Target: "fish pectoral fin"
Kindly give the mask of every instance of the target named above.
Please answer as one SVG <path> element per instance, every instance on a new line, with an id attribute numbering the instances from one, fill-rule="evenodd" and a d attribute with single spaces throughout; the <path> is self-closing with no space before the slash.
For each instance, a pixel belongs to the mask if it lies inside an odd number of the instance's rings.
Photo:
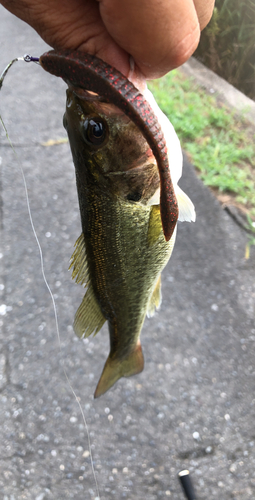
<path id="1" fill-rule="evenodd" d="M 83 299 L 75 315 L 73 327 L 76 334 L 79 338 L 83 338 L 87 337 L 92 334 L 96 335 L 97 332 L 101 329 L 103 325 L 106 320 L 102 313 L 99 305 L 95 296 L 91 284 L 87 290 Z"/>
<path id="2" fill-rule="evenodd" d="M 97 398 L 102 395 L 106 392 L 122 377 L 128 377 L 139 373 L 143 370 L 144 366 L 144 360 L 141 345 L 139 340 L 135 347 L 129 355 L 124 359 L 114 358 L 108 357 L 103 370 L 95 392 L 94 397 Z"/>
<path id="3" fill-rule="evenodd" d="M 162 231 L 162 226 L 160 210 L 160 205 L 152 205 L 151 207 L 149 221 L 147 237 L 148 245 L 151 246 L 156 243 Z"/>
<path id="4" fill-rule="evenodd" d="M 175 192 L 177 199 L 178 203 L 179 213 L 178 220 L 181 221 L 195 222 L 196 218 L 196 215 L 194 206 L 191 200 L 190 199 L 178 185 L 175 188 Z"/>
<path id="5" fill-rule="evenodd" d="M 89 281 L 88 267 L 87 260 L 85 244 L 84 235 L 82 232 L 80 236 L 77 240 L 75 244 L 75 249 L 71 257 L 70 262 L 69 270 L 73 267 L 72 275 L 72 279 L 81 284 L 88 287 Z"/>
<path id="6" fill-rule="evenodd" d="M 147 317 L 149 318 L 153 316 L 154 316 L 156 309 L 157 311 L 160 307 L 162 299 L 161 292 L 161 275 L 159 275 L 159 277 L 156 283 L 156 285 L 154 289 L 148 304 L 147 311 Z"/>

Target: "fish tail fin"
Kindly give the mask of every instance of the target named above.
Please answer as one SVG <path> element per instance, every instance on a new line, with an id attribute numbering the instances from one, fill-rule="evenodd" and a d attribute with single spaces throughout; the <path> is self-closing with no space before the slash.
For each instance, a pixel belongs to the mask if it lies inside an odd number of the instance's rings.
<path id="1" fill-rule="evenodd" d="M 144 366 L 144 360 L 140 341 L 138 341 L 135 347 L 129 355 L 123 360 L 116 358 L 112 358 L 108 357 L 106 362 L 95 392 L 94 397 L 97 398 L 102 395 L 106 392 L 122 377 L 128 377 L 139 373 L 143 370 Z"/>

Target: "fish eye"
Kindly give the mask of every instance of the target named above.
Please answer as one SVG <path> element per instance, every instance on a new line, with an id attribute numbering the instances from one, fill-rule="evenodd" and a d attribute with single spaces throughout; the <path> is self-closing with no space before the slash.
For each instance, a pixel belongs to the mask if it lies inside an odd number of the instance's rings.
<path id="1" fill-rule="evenodd" d="M 91 145 L 98 146 L 102 145 L 105 140 L 107 136 L 107 125 L 103 120 L 96 118 L 90 118 L 85 120 L 83 124 L 83 135 L 85 140 L 87 144 Z"/>

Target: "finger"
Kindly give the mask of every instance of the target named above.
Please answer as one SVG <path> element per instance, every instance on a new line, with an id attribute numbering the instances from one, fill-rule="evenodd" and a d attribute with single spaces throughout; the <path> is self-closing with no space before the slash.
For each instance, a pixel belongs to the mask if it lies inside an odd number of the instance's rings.
<path id="1" fill-rule="evenodd" d="M 94 0 L 4 0 L 0 0 L 3 6 L 12 13 L 33 27 L 46 43 L 55 49 L 78 49 L 101 58 L 105 61 L 114 66 L 127 76 L 130 70 L 129 58 L 129 54 L 114 41 L 103 23 L 100 15 L 98 3 Z"/>
<path id="2" fill-rule="evenodd" d="M 108 31 L 119 46 L 132 55 L 136 63 L 147 78 L 159 77 L 176 67 L 182 64 L 189 58 L 196 48 L 200 37 L 200 29 L 199 18 L 193 0 L 138 0 L 99 0 L 101 16 Z M 214 0 L 208 0 L 210 4 Z"/>
<path id="3" fill-rule="evenodd" d="M 197 14 L 200 26 L 201 31 L 203 30 L 210 20 L 213 12 L 215 1 L 213 0 L 193 0 Z"/>

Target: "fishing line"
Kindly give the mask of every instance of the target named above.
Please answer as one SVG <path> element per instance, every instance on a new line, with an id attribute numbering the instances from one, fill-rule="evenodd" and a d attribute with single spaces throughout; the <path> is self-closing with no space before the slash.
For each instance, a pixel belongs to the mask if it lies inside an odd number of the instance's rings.
<path id="1" fill-rule="evenodd" d="M 31 211 L 25 174 L 15 149 L 12 143 L 1 115 L 0 116 L 0 121 L 5 132 L 7 139 L 16 158 L 21 174 L 25 191 L 25 195 L 28 213 L 32 231 L 38 247 L 40 259 L 42 277 L 50 296 L 52 302 L 53 308 L 57 335 L 60 353 L 61 353 L 61 346 L 59 324 L 56 303 L 53 294 L 46 277 L 44 267 L 44 260 L 41 246 L 35 228 Z M 96 476 L 93 460 L 91 442 L 87 423 L 84 412 L 80 403 L 80 399 L 73 388 L 64 366 L 61 366 L 65 376 L 66 380 L 80 410 L 87 435 L 90 458 L 91 469 L 95 483 L 97 495 L 94 500 L 100 500 L 100 495 L 98 482 Z M 13 64 L 17 61 L 34 62 L 38 63 L 39 59 L 28 55 L 13 59 L 5 68 L 0 77 L 0 90 L 1 90 L 5 76 Z"/>
<path id="2" fill-rule="evenodd" d="M 16 58 L 14 58 L 6 67 L 3 71 L 0 77 L 0 90 L 1 90 L 5 77 L 7 74 L 9 70 L 15 62 L 21 61 L 26 62 L 34 62 L 38 64 L 39 64 L 39 58 L 31 56 L 28 54 L 24 54 L 26 55 Z M 4 127 L 3 123 L 2 118 L 0 117 L 2 125 L 3 125 Z M 7 132 L 5 128 L 5 127 L 4 128 L 7 135 L 8 140 L 9 140 Z"/>

